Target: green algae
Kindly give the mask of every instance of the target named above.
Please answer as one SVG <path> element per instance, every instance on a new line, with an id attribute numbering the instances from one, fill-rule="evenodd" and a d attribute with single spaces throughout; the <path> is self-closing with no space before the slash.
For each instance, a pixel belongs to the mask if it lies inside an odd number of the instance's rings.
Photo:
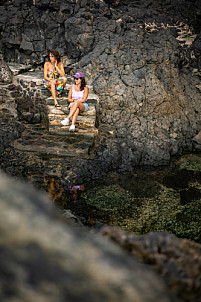
<path id="1" fill-rule="evenodd" d="M 201 243 L 201 199 L 198 199 L 186 204 L 181 204 L 180 193 L 174 190 L 158 184 L 158 194 L 153 198 L 140 198 L 123 189 L 116 185 L 111 185 L 99 189 L 95 188 L 90 190 L 84 194 L 85 202 L 89 205 L 96 207 L 102 222 L 112 225 L 118 226 L 125 230 L 134 232 L 138 234 L 143 234 L 154 231 L 167 231 L 172 233 L 181 238 L 187 238 Z M 104 216 L 104 212 L 108 214 Z"/>
<path id="2" fill-rule="evenodd" d="M 103 210 L 112 211 L 123 209 L 125 209 L 132 205 L 133 200 L 133 196 L 127 191 L 123 189 L 118 185 L 114 184 L 100 189 L 94 188 L 89 191 L 85 194 L 85 201 L 90 204 L 90 203 L 99 208 Z"/>
<path id="3" fill-rule="evenodd" d="M 75 214 L 83 218 L 88 225 L 92 225 L 98 221 L 110 225 L 119 227 L 124 230 L 136 233 L 140 235 L 157 231 L 166 231 L 176 235 L 178 237 L 192 240 L 201 243 L 201 176 L 199 163 L 200 154 L 194 155 L 191 154 L 182 156 L 179 160 L 175 160 L 171 166 L 156 168 L 146 167 L 136 168 L 134 172 L 124 173 L 111 172 L 100 179 L 86 184 L 84 192 L 78 191 L 76 195 L 71 192 L 67 195 L 63 195 L 59 202 L 66 209 L 70 209 Z"/>
<path id="4" fill-rule="evenodd" d="M 176 163 L 181 170 L 186 169 L 184 170 L 193 171 L 201 172 L 201 156 L 197 154 L 187 154 L 189 155 L 182 156 Z"/>
<path id="5" fill-rule="evenodd" d="M 98 219 L 102 222 L 110 225 L 117 226 L 125 230 L 134 232 L 137 234 L 143 234 L 155 231 L 166 231 L 172 233 L 181 238 L 186 238 L 201 243 L 201 189 L 200 160 L 199 156 L 190 155 L 181 157 L 176 163 L 173 168 L 147 172 L 125 175 L 125 183 L 123 177 L 115 178 L 113 184 L 111 174 L 108 178 L 109 185 L 105 179 L 97 185 L 95 184 L 84 193 L 83 197 L 87 206 L 93 207 L 93 213 L 90 217 Z"/>

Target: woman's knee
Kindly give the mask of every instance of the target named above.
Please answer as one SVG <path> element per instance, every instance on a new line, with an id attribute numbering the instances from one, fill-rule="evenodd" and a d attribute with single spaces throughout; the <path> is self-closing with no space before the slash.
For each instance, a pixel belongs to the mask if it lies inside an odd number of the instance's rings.
<path id="1" fill-rule="evenodd" d="M 70 109 L 71 111 L 78 108 L 77 102 L 73 103 L 72 103 L 70 107 Z"/>
<path id="2" fill-rule="evenodd" d="M 73 103 L 73 108 L 78 108 L 79 107 L 79 103 L 77 101 Z"/>
<path id="3" fill-rule="evenodd" d="M 83 105 L 84 104 L 80 101 L 77 101 L 78 108 L 79 107 Z"/>
<path id="4" fill-rule="evenodd" d="M 50 84 L 51 89 L 55 89 L 55 84 L 51 83 Z"/>
<path id="5" fill-rule="evenodd" d="M 65 85 L 67 81 L 67 78 L 65 77 L 63 78 L 64 84 Z"/>
<path id="6" fill-rule="evenodd" d="M 83 102 L 80 101 L 78 105 L 79 108 L 83 111 L 85 111 L 85 104 L 84 106 Z"/>

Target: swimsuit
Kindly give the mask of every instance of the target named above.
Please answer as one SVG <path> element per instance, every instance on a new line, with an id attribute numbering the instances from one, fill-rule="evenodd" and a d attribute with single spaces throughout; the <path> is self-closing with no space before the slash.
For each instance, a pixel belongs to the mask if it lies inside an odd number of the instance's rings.
<path id="1" fill-rule="evenodd" d="M 76 91 L 74 88 L 74 86 L 73 84 L 72 91 L 72 99 L 74 100 L 83 99 L 84 95 L 84 90 L 80 91 Z M 88 109 L 88 103 L 86 102 L 87 100 L 87 98 L 85 102 L 83 102 L 83 103 L 85 107 L 85 113 Z M 70 108 L 73 103 L 70 103 L 69 108 L 70 110 Z"/>
<path id="2" fill-rule="evenodd" d="M 56 90 L 57 96 L 61 95 L 63 88 L 64 81 L 63 79 L 58 72 L 54 72 L 54 73 L 49 71 L 47 74 L 48 77 L 51 81 L 52 79 L 56 80 Z M 44 87 L 48 89 L 49 90 L 51 90 L 51 85 L 50 87 L 49 81 L 48 81 L 44 79 L 43 80 Z"/>

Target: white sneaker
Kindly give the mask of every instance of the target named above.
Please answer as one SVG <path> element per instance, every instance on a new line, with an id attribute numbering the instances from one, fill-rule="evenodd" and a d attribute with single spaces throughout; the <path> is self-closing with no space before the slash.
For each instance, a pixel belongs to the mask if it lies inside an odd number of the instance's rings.
<path id="1" fill-rule="evenodd" d="M 75 125 L 71 125 L 69 129 L 69 131 L 74 132 L 75 132 Z"/>
<path id="2" fill-rule="evenodd" d="M 70 119 L 66 118 L 65 119 L 61 121 L 61 124 L 65 126 L 69 125 L 69 120 Z"/>

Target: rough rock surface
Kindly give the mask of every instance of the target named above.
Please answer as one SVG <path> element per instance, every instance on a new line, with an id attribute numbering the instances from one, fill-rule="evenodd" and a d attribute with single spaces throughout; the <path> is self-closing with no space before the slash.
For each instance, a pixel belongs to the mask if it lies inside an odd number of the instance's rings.
<path id="1" fill-rule="evenodd" d="M 19 121 L 18 113 L 17 109 L 17 105 L 14 98 L 11 95 L 16 88 L 16 86 L 12 84 L 7 84 L 0 82 L 0 102 L 1 106 L 0 113 L 0 122 L 1 126 L 0 133 L 0 153 L 3 154 L 3 153 L 11 144 L 11 142 L 20 137 L 20 136 L 22 132 L 25 128 L 23 124 Z"/>
<path id="2" fill-rule="evenodd" d="M 194 148 L 196 149 L 194 150 L 201 151 L 201 131 L 192 139 Z"/>
<path id="3" fill-rule="evenodd" d="M 188 240 L 179 240 L 173 235 L 166 233 L 152 233 L 142 236 L 138 236 L 132 233 L 123 232 L 122 230 L 111 227 L 105 227 L 101 229 L 101 233 L 116 242 L 127 250 L 138 259 L 144 263 L 146 263 L 157 271 L 166 282 L 171 290 L 183 301 L 201 301 L 201 281 L 200 277 L 201 265 L 201 245 L 195 243 Z"/>
<path id="4" fill-rule="evenodd" d="M 0 101 L 1 105 L 0 116 L 1 131 L 0 132 L 0 153 L 2 154 L 8 148 L 13 145 L 14 140 L 18 139 L 21 135 L 21 134 L 25 129 L 25 123 L 29 123 L 33 124 L 41 122 L 41 123 L 45 124 L 46 120 L 45 116 L 47 116 L 47 110 L 39 92 L 34 83 L 31 83 L 30 88 L 26 83 L 24 88 L 22 84 L 22 80 L 17 82 L 13 73 L 7 64 L 2 60 L 0 64 Z"/>
<path id="5" fill-rule="evenodd" d="M 41 64 L 45 60 L 48 50 L 56 47 L 61 53 L 67 71 L 81 69 L 86 73 L 88 82 L 93 83 L 95 91 L 100 96 L 100 106 L 97 120 L 100 131 L 95 144 L 97 158 L 103 161 L 107 167 L 120 170 L 131 170 L 137 165 L 149 164 L 154 165 L 167 164 L 172 156 L 193 148 L 192 138 L 196 136 L 201 129 L 200 117 L 201 113 L 200 90 L 200 18 L 201 12 L 200 1 L 175 0 L 165 1 L 160 0 L 151 2 L 147 0 L 142 2 L 122 0 L 108 1 L 87 0 L 55 1 L 44 0 L 38 1 L 6 1 L 0 8 L 0 22 L 1 36 L 0 51 L 6 61 L 14 61 L 29 64 Z"/>
<path id="6" fill-rule="evenodd" d="M 9 84 L 12 83 L 13 75 L 11 70 L 8 65 L 7 65 L 5 61 L 1 60 L 0 61 L 0 82 Z"/>
<path id="7" fill-rule="evenodd" d="M 99 235 L 90 234 L 82 228 L 78 229 L 72 227 L 72 220 L 69 224 L 58 216 L 52 207 L 51 202 L 45 196 L 40 194 L 26 184 L 20 183 L 14 179 L 9 179 L 5 174 L 1 173 L 0 178 L 0 256 L 0 267 L 1 285 L 0 300 L 5 302 L 12 301 L 30 302 L 35 301 L 52 302 L 81 301 L 86 302 L 104 301 L 134 301 L 138 302 L 177 301 L 169 293 L 163 283 L 154 272 L 134 259 L 116 245 Z"/>

